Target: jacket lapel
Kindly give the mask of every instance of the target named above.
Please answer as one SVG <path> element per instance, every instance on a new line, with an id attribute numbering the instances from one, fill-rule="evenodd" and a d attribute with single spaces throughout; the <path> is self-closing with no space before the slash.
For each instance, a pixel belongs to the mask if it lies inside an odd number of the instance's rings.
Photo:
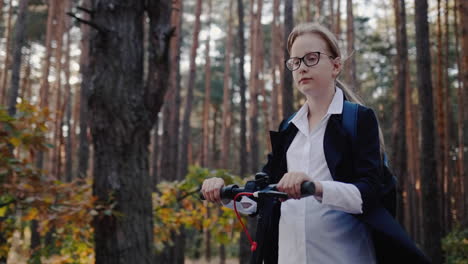
<path id="1" fill-rule="evenodd" d="M 283 131 L 270 131 L 270 137 L 273 155 L 275 159 L 275 163 L 274 165 L 276 169 L 272 171 L 278 172 L 273 176 L 272 183 L 277 183 L 281 178 L 287 171 L 287 166 L 286 153 L 294 138 L 298 131 L 297 127 L 291 122 L 288 127 Z"/>
<path id="2" fill-rule="evenodd" d="M 333 114 L 330 118 L 326 128 L 323 144 L 325 157 L 331 174 L 334 180 L 340 181 L 344 181 L 342 174 L 341 176 L 336 174 L 337 166 L 342 160 L 344 152 L 348 142 L 346 142 L 347 137 L 345 132 L 342 126 L 342 114 Z"/>
<path id="3" fill-rule="evenodd" d="M 336 172 L 337 166 L 342 160 L 345 149 L 348 145 L 346 133 L 342 125 L 342 114 L 332 114 L 327 125 L 324 137 L 323 145 L 325 156 L 333 180 L 344 181 L 343 175 L 337 175 Z M 270 131 L 270 136 L 273 154 L 275 158 L 275 171 L 279 173 L 274 176 L 273 183 L 277 183 L 281 178 L 283 174 L 287 172 L 287 164 L 286 153 L 298 131 L 298 128 L 291 122 L 286 130 L 282 131 Z"/>

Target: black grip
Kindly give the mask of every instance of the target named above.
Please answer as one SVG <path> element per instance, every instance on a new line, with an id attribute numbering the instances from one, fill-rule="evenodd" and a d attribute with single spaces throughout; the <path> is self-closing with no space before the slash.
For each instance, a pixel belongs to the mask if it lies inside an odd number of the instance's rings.
<path id="1" fill-rule="evenodd" d="M 301 184 L 301 196 L 310 196 L 315 194 L 315 184 L 311 181 L 306 181 Z"/>
<path id="2" fill-rule="evenodd" d="M 220 189 L 220 195 L 221 199 L 233 199 L 237 193 L 239 193 L 243 191 L 243 188 L 240 188 L 236 185 L 232 184 L 224 187 Z M 201 200 L 205 200 L 205 197 L 204 197 L 202 192 L 200 190 L 199 195 Z M 200 188 L 201 190 L 201 187 Z"/>

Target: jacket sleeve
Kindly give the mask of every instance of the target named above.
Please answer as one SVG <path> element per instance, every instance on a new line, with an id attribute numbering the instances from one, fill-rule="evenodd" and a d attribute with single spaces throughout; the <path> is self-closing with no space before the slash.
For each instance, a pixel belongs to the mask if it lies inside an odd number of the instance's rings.
<path id="1" fill-rule="evenodd" d="M 356 186 L 361 194 L 362 202 L 363 200 L 362 209 L 364 214 L 378 204 L 380 194 L 381 162 L 378 123 L 375 115 L 372 109 L 360 107 L 360 111 L 358 111 L 357 126 L 357 138 L 356 147 L 354 147 L 353 152 L 355 170 L 354 181 L 350 182 Z"/>

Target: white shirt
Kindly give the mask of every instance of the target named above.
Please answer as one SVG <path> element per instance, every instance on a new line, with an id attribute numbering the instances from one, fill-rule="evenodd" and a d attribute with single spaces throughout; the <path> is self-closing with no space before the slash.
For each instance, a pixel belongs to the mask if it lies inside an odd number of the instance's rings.
<path id="1" fill-rule="evenodd" d="M 343 92 L 337 87 L 335 94 L 326 114 L 313 130 L 309 132 L 308 113 L 308 106 L 306 102 L 291 121 L 299 130 L 289 148 L 287 152 L 287 162 L 288 172 L 303 172 L 312 180 L 321 182 L 323 187 L 322 202 L 314 197 L 308 197 L 297 200 L 291 199 L 282 203 L 279 227 L 279 264 L 300 263 L 334 264 L 357 263 L 361 264 L 376 263 L 374 250 L 369 230 L 365 225 L 349 213 L 357 214 L 362 212 L 362 199 L 358 188 L 351 184 L 333 181 L 324 155 L 323 140 L 326 127 L 331 114 L 341 114 L 343 107 Z"/>
<path id="2" fill-rule="evenodd" d="M 313 130 L 309 132 L 308 113 L 308 106 L 306 102 L 291 121 L 299 130 L 289 148 L 287 152 L 287 163 L 288 171 L 303 172 L 312 180 L 321 182 L 323 189 L 321 201 L 314 197 L 308 197 L 298 200 L 290 199 L 282 203 L 279 227 L 279 241 L 278 264 L 372 264 L 376 263 L 374 250 L 370 232 L 365 225 L 350 214 L 357 214 L 362 213 L 362 200 L 361 195 L 357 187 L 351 184 L 333 181 L 325 157 L 323 146 L 323 141 L 326 127 L 331 114 L 341 114 L 343 107 L 343 93 L 341 89 L 337 88 L 326 114 Z M 256 208 L 256 202 L 243 196 L 242 202 L 237 202 L 238 211 L 247 214 L 255 213 Z M 233 202 L 231 201 L 226 207 L 233 208 Z"/>

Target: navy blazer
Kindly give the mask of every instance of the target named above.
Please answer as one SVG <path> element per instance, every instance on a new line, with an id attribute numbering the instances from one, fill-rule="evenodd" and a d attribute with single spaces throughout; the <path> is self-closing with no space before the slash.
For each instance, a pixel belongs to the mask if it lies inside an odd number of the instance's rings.
<path id="1" fill-rule="evenodd" d="M 416 246 L 404 230 L 383 206 L 379 203 L 381 191 L 385 187 L 380 182 L 382 172 L 377 120 L 374 113 L 371 109 L 360 105 L 358 109 L 357 126 L 357 145 L 359 149 L 351 149 L 351 138 L 344 129 L 342 123 L 342 114 L 335 114 L 331 115 L 326 128 L 323 145 L 326 161 L 332 177 L 336 181 L 353 184 L 359 189 L 363 202 L 363 213 L 353 215 L 368 226 L 371 232 L 378 263 L 431 263 Z M 257 250 L 252 254 L 251 263 L 260 264 L 276 264 L 278 260 L 278 232 L 280 213 L 280 202 L 272 199 L 265 199 L 258 202 L 258 219 L 256 237 L 258 244 Z M 263 171 L 270 176 L 270 183 L 277 183 L 287 171 L 286 153 L 298 131 L 297 127 L 291 122 L 286 130 L 278 132 L 270 131 L 272 151 L 268 156 L 268 163 L 263 167 Z M 286 120 L 282 120 L 281 127 Z"/>

